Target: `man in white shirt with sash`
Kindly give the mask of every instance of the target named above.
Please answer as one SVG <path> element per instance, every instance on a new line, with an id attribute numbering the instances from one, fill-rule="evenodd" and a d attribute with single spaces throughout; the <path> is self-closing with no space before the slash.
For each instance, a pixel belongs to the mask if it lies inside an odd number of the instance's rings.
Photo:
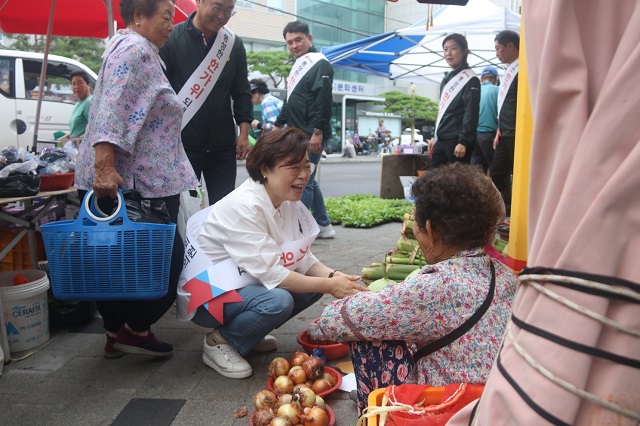
<path id="1" fill-rule="evenodd" d="M 287 80 L 287 98 L 275 124 L 276 128 L 286 126 L 301 128 L 310 138 L 309 159 L 315 166 L 319 163 L 324 144 L 332 137 L 330 124 L 332 101 L 333 68 L 325 56 L 317 51 L 312 44 L 313 37 L 309 33 L 308 24 L 298 21 L 287 23 L 283 31 L 283 35 L 289 51 L 297 59 Z M 333 238 L 335 234 L 328 216 L 322 193 L 316 180 L 315 170 L 304 189 L 301 201 L 312 213 L 320 228 L 318 238 Z"/>
<path id="2" fill-rule="evenodd" d="M 507 66 L 503 76 L 497 100 L 498 108 L 499 128 L 494 143 L 494 158 L 490 168 L 490 174 L 495 185 L 502 195 L 505 203 L 507 217 L 510 216 L 511 198 L 511 176 L 513 172 L 515 137 L 519 55 L 519 34 L 510 30 L 504 30 L 495 37 L 495 48 L 498 59 Z"/>
<path id="3" fill-rule="evenodd" d="M 166 75 L 183 104 L 182 141 L 187 155 L 198 178 L 203 176 L 207 187 L 209 203 L 213 204 L 235 189 L 237 164 L 236 160 L 245 158 L 249 149 L 248 137 L 250 124 L 253 118 L 253 109 L 247 74 L 246 52 L 242 42 L 226 25 L 234 12 L 235 0 L 196 0 L 197 10 L 185 21 L 175 26 L 170 38 L 159 52 L 166 66 Z M 239 127 L 239 134 L 236 138 L 236 123 Z"/>

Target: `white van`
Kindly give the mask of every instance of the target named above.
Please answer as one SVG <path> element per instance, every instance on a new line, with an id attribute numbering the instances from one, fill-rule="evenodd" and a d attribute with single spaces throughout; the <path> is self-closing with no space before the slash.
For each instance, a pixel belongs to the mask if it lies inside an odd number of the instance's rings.
<path id="1" fill-rule="evenodd" d="M 33 136 L 36 113 L 39 82 L 44 54 L 11 50 L 0 50 L 0 149 L 11 145 L 28 149 L 33 145 Z M 69 132 L 69 121 L 77 99 L 71 90 L 71 72 L 83 69 L 88 75 L 91 81 L 92 93 L 97 79 L 96 74 L 80 62 L 61 56 L 49 55 L 48 60 L 44 95 L 42 104 L 38 134 L 38 140 L 49 141 L 54 140 L 54 133 L 58 131 Z"/>

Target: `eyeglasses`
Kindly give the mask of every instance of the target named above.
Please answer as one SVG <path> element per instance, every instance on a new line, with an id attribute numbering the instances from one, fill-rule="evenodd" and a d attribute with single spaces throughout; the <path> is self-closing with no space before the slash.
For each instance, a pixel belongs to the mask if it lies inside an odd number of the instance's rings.
<path id="1" fill-rule="evenodd" d="M 229 18 L 235 15 L 236 13 L 237 12 L 233 9 L 235 8 L 229 9 L 223 9 L 222 7 L 215 3 L 211 3 L 210 8 L 213 13 L 217 15 L 221 15 L 221 14 Z"/>
<path id="2" fill-rule="evenodd" d="M 296 176 L 300 175 L 300 173 L 304 171 L 305 175 L 311 176 L 315 170 L 316 166 L 315 164 L 311 163 L 303 166 L 299 164 L 284 166 L 280 166 L 280 168 L 287 169 L 292 176 Z"/>

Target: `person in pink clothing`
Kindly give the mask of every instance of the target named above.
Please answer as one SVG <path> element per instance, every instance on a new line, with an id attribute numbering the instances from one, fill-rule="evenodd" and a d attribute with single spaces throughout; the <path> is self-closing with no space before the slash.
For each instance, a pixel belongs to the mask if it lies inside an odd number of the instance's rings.
<path id="1" fill-rule="evenodd" d="M 174 0 L 120 0 L 120 13 L 127 27 L 111 39 L 105 52 L 89 114 L 89 124 L 79 150 L 75 179 L 81 198 L 92 188 L 103 211 L 111 211 L 118 187 L 137 190 L 143 198 L 164 199 L 173 224 L 177 221 L 180 192 L 195 188 L 199 184 L 182 146 L 180 135 L 182 107 L 163 72 L 158 50 L 166 41 L 173 28 Z M 182 238 L 176 234 L 172 254 L 169 291 L 162 299 L 139 301 L 101 301 L 97 303 L 107 334 L 104 357 L 117 358 L 129 353 L 168 357 L 172 352 L 174 347 L 155 338 L 150 328 L 172 305 L 176 297 L 177 282 L 181 271 L 184 250 Z"/>
<path id="2" fill-rule="evenodd" d="M 502 212 L 502 199 L 490 180 L 479 168 L 461 163 L 453 163 L 431 171 L 417 180 L 412 187 L 416 207 L 413 231 L 428 263 L 418 275 L 396 284 L 389 284 L 379 292 L 364 292 L 334 302 L 324 310 L 318 325 L 326 338 L 338 342 L 350 342 L 352 360 L 356 377 L 359 411 L 366 407 L 368 394 L 375 389 L 393 384 L 414 383 L 438 386 L 461 382 L 484 384 L 499 348 L 503 332 L 507 323 L 516 286 L 516 277 L 504 263 L 491 260 L 482 248 L 493 237 L 498 219 Z M 424 353 L 420 349 L 446 338 L 482 308 L 481 317 L 462 336 L 435 350 Z"/>

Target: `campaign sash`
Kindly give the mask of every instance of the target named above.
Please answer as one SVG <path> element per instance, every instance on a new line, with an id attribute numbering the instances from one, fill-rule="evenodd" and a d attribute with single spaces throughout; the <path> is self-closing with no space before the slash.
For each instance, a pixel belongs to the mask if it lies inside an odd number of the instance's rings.
<path id="1" fill-rule="evenodd" d="M 184 320 L 190 319 L 197 308 L 203 304 L 219 323 L 223 324 L 223 304 L 244 300 L 234 291 L 249 285 L 260 283 L 257 279 L 238 266 L 230 259 L 215 264 L 201 251 L 197 242 L 197 238 L 213 206 L 210 206 L 196 213 L 188 220 L 185 241 L 185 252 L 182 271 L 179 278 L 177 304 L 178 318 Z M 309 249 L 319 232 L 319 228 L 314 218 L 304 205 L 299 201 L 295 203 L 298 213 L 298 220 L 304 237 L 299 240 L 285 242 L 279 246 L 281 251 L 280 264 L 290 270 L 295 270 L 306 255 Z"/>
<path id="2" fill-rule="evenodd" d="M 234 44 L 235 34 L 229 29 L 223 26 L 219 31 L 213 45 L 201 63 L 192 74 L 178 93 L 178 97 L 183 105 L 182 129 L 184 129 L 189 122 L 200 108 L 217 82 L 228 59 Z"/>
<path id="3" fill-rule="evenodd" d="M 292 68 L 288 77 L 287 98 L 288 99 L 298 83 L 317 62 L 323 60 L 327 60 L 323 54 L 318 52 L 309 52 L 301 56 L 297 59 Z"/>
<path id="4" fill-rule="evenodd" d="M 463 88 L 472 78 L 477 76 L 475 72 L 471 69 L 464 69 L 451 79 L 448 86 L 443 90 L 441 95 L 438 114 L 435 126 L 434 139 L 437 143 L 437 131 L 441 120 L 444 114 L 450 105 L 452 101 Z"/>
<path id="5" fill-rule="evenodd" d="M 498 95 L 497 103 L 497 107 L 498 115 L 499 116 L 502 107 L 505 100 L 510 87 L 518 73 L 519 65 L 519 59 L 517 59 L 509 65 L 505 71 L 503 75 L 502 81 Z"/>

